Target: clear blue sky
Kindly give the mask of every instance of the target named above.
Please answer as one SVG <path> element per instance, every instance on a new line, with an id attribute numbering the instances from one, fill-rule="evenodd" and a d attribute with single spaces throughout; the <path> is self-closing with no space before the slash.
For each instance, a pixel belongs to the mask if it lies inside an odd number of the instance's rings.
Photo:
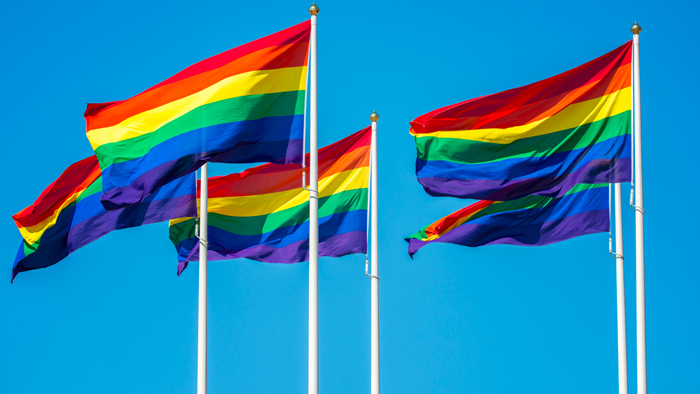
<path id="1" fill-rule="evenodd" d="M 617 393 L 617 352 L 614 260 L 608 255 L 607 234 L 592 235 L 545 247 L 490 246 L 472 249 L 451 245 L 430 245 L 409 260 L 403 238 L 436 219 L 466 205 L 469 201 L 428 197 L 414 178 L 415 146 L 407 122 L 435 108 L 543 79 L 590 60 L 631 40 L 630 25 L 640 22 L 646 217 L 648 382 L 650 392 L 699 392 L 700 321 L 697 244 L 699 215 L 693 198 L 700 192 L 695 171 L 700 134 L 695 123 L 700 55 L 695 34 L 699 6 L 692 1 L 476 2 L 448 1 L 319 2 L 319 141 L 324 146 L 368 125 L 371 110 L 379 112 L 381 386 L 383 393 Z M 68 165 L 91 154 L 82 116 L 86 103 L 127 99 L 199 60 L 305 20 L 310 1 L 224 2 L 167 2 L 10 2 L 3 7 L 0 29 L 3 38 L 0 104 L 4 110 L 2 164 L 5 169 L 0 234 L 4 242 L 0 280 L 0 372 L 0 393 L 194 393 L 196 381 L 197 263 L 177 278 L 175 254 L 164 223 L 115 232 L 69 256 L 56 266 L 19 275 L 10 286 L 10 268 L 21 237 L 9 217 L 32 202 Z M 305 393 L 307 388 L 307 338 L 308 264 L 271 265 L 241 259 L 209 264 L 209 393 Z M 364 277 L 364 256 L 358 255 L 320 262 L 320 388 L 323 393 L 367 393 L 370 379 L 370 281 Z M 636 391 L 633 211 L 624 209 L 630 393 Z M 219 176 L 241 168 L 219 164 L 212 171 Z"/>

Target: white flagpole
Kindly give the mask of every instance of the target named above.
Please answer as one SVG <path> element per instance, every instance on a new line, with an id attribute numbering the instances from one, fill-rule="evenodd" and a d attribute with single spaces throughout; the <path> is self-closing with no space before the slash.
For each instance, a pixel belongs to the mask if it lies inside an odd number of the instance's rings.
<path id="1" fill-rule="evenodd" d="M 371 280 L 371 394 L 379 394 L 380 390 L 379 337 L 379 315 L 378 292 L 378 210 L 377 147 L 377 122 L 379 117 L 375 110 L 370 116 L 372 123 L 371 146 L 371 187 L 370 191 L 371 199 L 371 258 L 372 270 L 370 278 Z"/>
<path id="2" fill-rule="evenodd" d="M 644 257 L 644 219 L 643 198 L 642 165 L 641 118 L 640 77 L 639 54 L 639 34 L 642 29 L 636 22 L 631 29 L 633 36 L 633 83 L 634 143 L 635 198 L 636 236 L 636 301 L 637 335 L 637 372 L 638 394 L 647 394 L 646 342 L 645 311 L 645 288 Z"/>
<path id="3" fill-rule="evenodd" d="M 619 394 L 628 394 L 628 379 L 627 356 L 625 299 L 623 238 L 622 215 L 621 188 L 620 183 L 614 183 L 615 207 L 615 251 L 614 256 L 616 260 L 617 301 L 618 341 L 618 361 L 619 383 Z"/>
<path id="4" fill-rule="evenodd" d="M 197 384 L 197 394 L 206 394 L 207 390 L 207 274 L 208 226 L 207 222 L 208 216 L 208 176 L 207 165 L 206 163 L 201 167 L 199 231 L 199 292 L 198 315 L 198 361 Z"/>
<path id="5" fill-rule="evenodd" d="M 318 394 L 318 261 L 318 154 L 317 131 L 318 126 L 317 117 L 317 51 L 316 32 L 317 15 L 321 9 L 314 2 L 309 9 L 311 16 L 310 49 L 309 69 L 310 74 L 310 188 L 309 251 L 309 324 L 308 361 L 308 394 Z"/>

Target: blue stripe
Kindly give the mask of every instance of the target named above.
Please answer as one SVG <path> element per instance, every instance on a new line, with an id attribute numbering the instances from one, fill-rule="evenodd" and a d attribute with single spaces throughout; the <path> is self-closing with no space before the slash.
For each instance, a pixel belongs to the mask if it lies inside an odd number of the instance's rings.
<path id="1" fill-rule="evenodd" d="M 537 196 L 524 197 L 533 201 L 541 200 L 542 204 L 536 207 L 523 209 L 500 212 L 476 218 L 465 223 L 478 224 L 486 224 L 494 226 L 516 226 L 526 224 L 539 224 L 560 219 L 589 211 L 608 210 L 608 187 L 596 187 L 598 188 L 584 190 L 557 198 L 549 198 Z"/>
<path id="2" fill-rule="evenodd" d="M 138 226 L 179 217 L 185 217 L 196 215 L 195 182 L 195 174 L 191 174 L 161 188 L 157 193 L 149 196 L 143 203 L 114 211 L 106 211 L 99 200 L 101 193 L 96 193 L 70 205 L 61 211 L 54 224 L 43 233 L 37 249 L 28 255 L 24 255 L 24 240 L 20 244 L 20 249 L 17 254 L 13 266 L 13 277 L 20 272 L 47 267 L 57 263 L 76 250 L 100 238 L 114 230 Z"/>
<path id="3" fill-rule="evenodd" d="M 423 241 L 415 239 L 406 239 L 409 243 L 409 255 L 413 256 L 422 247 L 431 243 L 448 243 L 471 247 L 496 244 L 503 244 L 527 246 L 541 246 L 563 241 L 580 236 L 609 231 L 608 210 L 597 210 L 584 212 L 561 219 L 543 223 L 525 223 L 517 225 L 500 226 L 489 224 L 477 224 L 471 223 L 461 226 L 442 237 L 432 241 Z"/>
<path id="4" fill-rule="evenodd" d="M 527 209 L 520 209 L 498 212 L 471 220 L 457 227 L 434 240 L 427 241 L 411 238 L 406 239 L 409 243 L 409 255 L 413 256 L 422 247 L 431 243 L 449 243 L 472 247 L 494 244 L 505 244 L 531 246 L 541 246 L 584 235 L 609 231 L 608 190 L 606 186 L 582 191 L 557 198 L 545 199 L 535 196 L 526 196 L 523 200 L 542 200 L 538 207 Z"/>
<path id="5" fill-rule="evenodd" d="M 257 245 L 264 244 L 278 248 L 309 238 L 309 221 L 297 225 L 281 228 L 259 235 L 242 235 L 234 234 L 213 226 L 209 226 L 209 242 L 211 250 L 242 250 Z M 337 234 L 358 231 L 366 231 L 366 224 L 367 210 L 356 210 L 351 212 L 336 213 L 319 219 L 319 240 L 325 239 Z"/>
<path id="6" fill-rule="evenodd" d="M 428 161 L 417 159 L 416 164 L 416 171 L 418 178 L 477 179 L 499 180 L 508 181 L 519 179 L 560 176 L 570 173 L 584 166 L 593 160 L 606 159 L 626 159 L 631 157 L 631 139 L 630 134 L 611 138 L 588 147 L 570 151 L 557 153 L 542 157 L 519 158 L 507 159 L 496 162 L 475 164 L 465 164 L 448 161 Z"/>
<path id="7" fill-rule="evenodd" d="M 41 236 L 39 248 L 25 257 L 24 250 L 25 241 L 21 241 L 19 250 L 16 256 L 13 266 L 13 279 L 16 274 L 20 272 L 47 267 L 55 264 L 64 258 L 70 253 L 67 240 L 71 225 L 72 218 L 76 208 L 75 203 L 62 210 L 57 218 L 55 224 L 47 229 Z"/>
<path id="8" fill-rule="evenodd" d="M 144 203 L 150 203 L 154 201 L 170 199 L 195 194 L 196 180 L 196 176 L 193 172 L 163 186 L 155 193 L 147 197 Z M 106 212 L 100 200 L 102 193 L 98 192 L 84 198 L 77 203 L 78 208 L 75 211 L 72 223 L 75 225 L 89 219 Z"/>
<path id="9" fill-rule="evenodd" d="M 129 185 L 148 172 L 164 164 L 178 161 L 183 158 L 194 157 L 198 160 L 235 163 L 274 162 L 283 161 L 291 155 L 288 150 L 291 140 L 301 140 L 303 136 L 303 125 L 304 115 L 292 115 L 234 122 L 206 127 L 186 132 L 152 147 L 146 155 L 127 161 L 113 164 L 102 170 L 104 191 Z M 300 163 L 301 150 L 297 153 L 291 151 L 292 155 L 297 155 Z M 235 152 L 229 151 L 236 148 Z"/>

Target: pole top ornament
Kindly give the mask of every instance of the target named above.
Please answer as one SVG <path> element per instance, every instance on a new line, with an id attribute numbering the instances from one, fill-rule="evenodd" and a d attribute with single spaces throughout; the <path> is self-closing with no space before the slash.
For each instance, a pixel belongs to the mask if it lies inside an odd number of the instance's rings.
<path id="1" fill-rule="evenodd" d="M 634 25 L 631 28 L 631 32 L 638 35 L 642 30 L 641 26 L 635 21 Z"/>
<path id="2" fill-rule="evenodd" d="M 313 16 L 314 16 L 318 14 L 320 10 L 318 6 L 313 2 L 312 6 L 309 7 L 309 13 Z"/>
<path id="3" fill-rule="evenodd" d="M 377 122 L 379 118 L 379 115 L 375 112 L 377 111 L 373 111 L 373 112 L 370 116 L 370 120 L 373 122 Z"/>

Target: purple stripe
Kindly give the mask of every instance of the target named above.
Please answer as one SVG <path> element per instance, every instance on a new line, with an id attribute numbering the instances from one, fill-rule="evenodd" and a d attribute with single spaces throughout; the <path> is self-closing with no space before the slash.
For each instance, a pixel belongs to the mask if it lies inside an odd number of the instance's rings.
<path id="1" fill-rule="evenodd" d="M 515 226 L 495 226 L 483 224 L 466 223 L 452 230 L 440 238 L 430 241 L 424 241 L 416 239 L 409 239 L 409 255 L 413 256 L 420 248 L 431 243 L 448 243 L 471 247 L 496 244 L 503 244 L 527 246 L 542 246 L 584 235 L 609 231 L 609 215 L 608 210 L 597 210 L 585 212 L 560 219 L 538 224 Z"/>
<path id="2" fill-rule="evenodd" d="M 105 211 L 71 226 L 71 222 L 75 216 L 76 207 L 80 208 L 81 203 L 71 205 L 68 209 L 61 212 L 55 225 L 49 228 L 44 234 L 36 251 L 25 256 L 24 251 L 24 242 L 20 243 L 19 251 L 13 266 L 12 281 L 19 272 L 48 267 L 55 264 L 76 250 L 106 235 L 114 230 L 126 228 L 168 220 L 172 218 L 192 216 L 196 214 L 195 196 L 193 194 L 154 201 L 149 201 L 137 206 L 127 208 L 117 211 Z M 194 191 L 194 182 L 191 187 Z"/>
<path id="3" fill-rule="evenodd" d="M 112 211 L 106 211 L 83 221 L 72 226 L 67 238 L 68 249 L 70 253 L 98 239 L 114 230 L 135 227 L 142 225 L 166 221 L 173 218 L 192 217 L 197 215 L 195 195 L 185 195 L 178 197 L 147 202 L 123 209 Z"/>
<path id="4" fill-rule="evenodd" d="M 230 250 L 208 250 L 208 260 L 223 260 L 243 258 L 269 263 L 290 264 L 308 261 L 309 257 L 309 251 L 308 240 L 302 240 L 280 248 L 276 248 L 268 245 L 258 245 L 238 251 Z M 354 231 L 346 233 L 334 235 L 319 242 L 319 257 L 338 257 L 358 253 L 367 253 L 367 233 L 363 231 Z M 197 247 L 191 251 L 188 261 L 198 261 L 199 257 L 199 248 Z M 185 261 L 178 264 L 178 276 L 187 266 L 189 262 Z"/>
<path id="5" fill-rule="evenodd" d="M 618 159 L 614 161 L 606 159 L 600 159 L 591 161 L 572 173 L 559 176 L 506 180 L 479 179 L 463 180 L 433 177 L 419 179 L 425 190 L 430 196 L 444 196 L 495 201 L 506 201 L 524 197 L 533 194 L 554 197 L 562 196 L 575 185 L 581 183 L 609 183 L 630 182 L 631 172 L 631 159 Z"/>
<path id="6" fill-rule="evenodd" d="M 110 174 L 120 163 L 103 170 L 103 187 L 104 191 L 101 197 L 102 205 L 108 210 L 115 210 L 140 203 L 164 185 L 186 175 L 194 172 L 207 162 L 243 163 L 260 162 L 301 163 L 302 139 L 290 139 L 285 141 L 253 143 L 247 144 L 242 143 L 223 152 L 219 150 L 202 152 L 186 156 L 155 166 L 133 180 L 129 179 L 130 184 L 119 187 L 107 184 L 109 175 L 115 178 L 123 178 L 124 174 Z M 287 156 L 280 159 L 264 153 L 268 151 L 278 151 L 283 144 Z M 145 157 L 153 161 L 159 158 L 146 155 Z M 272 148 L 273 144 L 278 148 Z"/>

